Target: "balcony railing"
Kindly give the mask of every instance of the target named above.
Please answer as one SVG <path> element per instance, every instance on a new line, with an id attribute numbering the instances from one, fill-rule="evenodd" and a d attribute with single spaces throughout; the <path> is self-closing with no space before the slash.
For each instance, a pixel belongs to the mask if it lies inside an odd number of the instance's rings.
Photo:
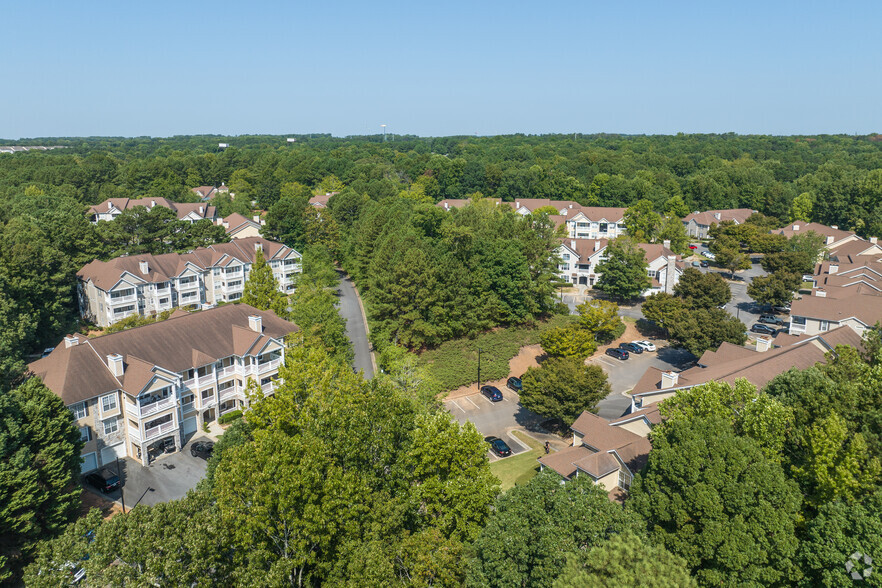
<path id="1" fill-rule="evenodd" d="M 278 358 L 265 363 L 263 363 L 258 365 L 258 369 L 259 373 L 263 373 L 269 371 L 278 367 L 282 363 L 282 358 Z"/>
<path id="2" fill-rule="evenodd" d="M 219 400 L 222 402 L 229 399 L 237 397 L 240 394 L 235 386 L 224 390 L 220 392 L 219 396 Z"/>
<path id="3" fill-rule="evenodd" d="M 198 280 L 190 282 L 184 283 L 179 283 L 177 289 L 180 291 L 187 291 L 194 290 L 199 288 L 200 284 Z"/>
<path id="4" fill-rule="evenodd" d="M 244 291 L 244 286 L 243 282 L 238 284 L 232 285 L 223 284 L 222 288 L 221 288 L 223 292 L 228 294 L 231 293 L 236 293 Z"/>
<path id="5" fill-rule="evenodd" d="M 149 440 L 156 437 L 166 434 L 173 431 L 177 428 L 173 420 L 153 427 L 146 429 L 145 434 L 145 440 Z"/>
<path id="6" fill-rule="evenodd" d="M 214 395 L 207 398 L 201 398 L 200 405 L 202 409 L 208 408 L 218 403 Z"/>
<path id="7" fill-rule="evenodd" d="M 131 403 L 127 403 L 126 408 L 127 412 L 132 415 L 141 418 L 154 414 L 174 406 L 175 402 L 175 398 L 170 396 L 155 402 L 140 406 Z"/>
<path id="8" fill-rule="evenodd" d="M 121 304 L 127 303 L 131 303 L 137 301 L 137 295 L 135 294 L 119 297 L 110 297 L 110 305 L 115 306 Z"/>
<path id="9" fill-rule="evenodd" d="M 181 408 L 182 412 L 183 413 L 187 413 L 192 411 L 196 408 L 193 402 L 189 402 L 191 403 L 183 404 Z"/>
<path id="10" fill-rule="evenodd" d="M 234 365 L 230 365 L 217 370 L 217 377 L 220 378 L 235 374 L 237 373 L 241 373 L 241 367 Z"/>
<path id="11" fill-rule="evenodd" d="M 276 383 L 275 381 L 271 381 L 271 382 L 261 385 L 261 388 L 264 394 L 269 394 L 273 392 L 274 392 Z"/>

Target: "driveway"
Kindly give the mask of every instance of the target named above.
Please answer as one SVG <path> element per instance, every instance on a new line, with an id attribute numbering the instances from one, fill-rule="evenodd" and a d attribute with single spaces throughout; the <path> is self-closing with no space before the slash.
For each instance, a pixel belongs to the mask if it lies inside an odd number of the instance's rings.
<path id="1" fill-rule="evenodd" d="M 353 366 L 355 370 L 363 372 L 365 378 L 369 379 L 373 377 L 374 371 L 371 356 L 371 350 L 364 318 L 361 308 L 358 294 L 349 276 L 341 270 L 337 270 L 340 277 L 338 307 L 340 315 L 346 322 L 346 333 L 352 343 L 354 354 Z"/>
<path id="2" fill-rule="evenodd" d="M 666 346 L 659 348 L 657 352 L 645 352 L 641 354 L 630 354 L 629 359 L 622 361 L 606 355 L 598 355 L 588 360 L 589 364 L 600 365 L 607 375 L 613 392 L 597 404 L 598 415 L 611 421 L 623 415 L 629 408 L 631 404 L 630 395 L 624 394 L 633 388 L 649 367 L 653 367 L 664 370 L 680 370 L 686 367 L 696 358 L 686 350 Z"/>
<path id="3" fill-rule="evenodd" d="M 204 476 L 207 468 L 206 460 L 190 455 L 191 442 L 209 439 L 203 435 L 197 435 L 179 452 L 159 457 L 148 466 L 142 466 L 132 458 L 119 459 L 126 509 L 130 509 L 136 504 L 153 505 L 183 498 L 189 490 L 193 489 Z M 120 490 L 104 495 L 115 502 L 121 501 Z M 87 484 L 87 490 L 97 492 Z"/>
<path id="4" fill-rule="evenodd" d="M 448 411 L 462 424 L 468 421 L 472 422 L 483 437 L 496 436 L 506 441 L 512 450 L 514 455 L 530 449 L 509 433 L 513 429 L 520 428 L 531 429 L 546 419 L 526 409 L 519 404 L 519 396 L 514 392 L 506 388 L 503 391 L 503 400 L 498 402 L 492 402 L 480 393 L 445 401 L 444 404 Z"/>

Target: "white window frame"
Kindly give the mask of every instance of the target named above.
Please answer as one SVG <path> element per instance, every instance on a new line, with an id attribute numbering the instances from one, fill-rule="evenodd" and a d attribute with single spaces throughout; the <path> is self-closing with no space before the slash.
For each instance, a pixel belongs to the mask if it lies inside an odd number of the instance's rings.
<path id="1" fill-rule="evenodd" d="M 102 425 L 105 436 L 110 435 L 119 431 L 119 417 L 115 416 L 102 421 Z M 110 422 L 110 426 L 111 430 L 108 430 Z"/>
<path id="2" fill-rule="evenodd" d="M 102 412 L 109 412 L 117 409 L 118 405 L 117 396 L 116 394 L 109 394 L 101 397 L 101 402 Z M 109 400 L 112 402 L 112 406 L 107 406 Z"/>
<path id="3" fill-rule="evenodd" d="M 829 330 L 830 326 L 830 321 L 826 320 L 820 320 L 819 330 L 822 332 L 825 332 Z"/>
<path id="4" fill-rule="evenodd" d="M 88 416 L 88 411 L 86 402 L 81 402 L 71 406 L 70 409 L 73 415 L 75 420 L 79 420 Z M 80 414 L 80 409 L 82 409 L 82 414 Z"/>
<path id="5" fill-rule="evenodd" d="M 91 429 L 88 425 L 84 425 L 86 426 L 79 427 L 80 439 L 84 442 L 88 442 L 92 440 Z"/>

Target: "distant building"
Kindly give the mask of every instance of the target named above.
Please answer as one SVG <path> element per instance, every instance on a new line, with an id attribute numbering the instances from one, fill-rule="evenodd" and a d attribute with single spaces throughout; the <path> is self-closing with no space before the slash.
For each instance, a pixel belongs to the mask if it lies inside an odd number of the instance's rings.
<path id="1" fill-rule="evenodd" d="M 683 223 L 689 236 L 698 239 L 707 239 L 711 225 L 719 224 L 725 221 L 731 221 L 737 224 L 744 224 L 749 217 L 758 211 L 750 209 L 722 209 L 720 210 L 712 210 L 701 212 L 696 211 L 683 218 Z"/>
<path id="2" fill-rule="evenodd" d="M 205 218 L 215 223 L 216 217 L 216 208 L 202 203 L 175 203 L 163 198 L 152 198 L 133 199 L 125 198 L 112 198 L 89 208 L 87 213 L 90 217 L 91 222 L 96 223 L 100 221 L 111 221 L 121 214 L 125 210 L 129 210 L 139 205 L 150 209 L 159 206 L 173 210 L 179 220 L 184 220 L 192 223 Z"/>
<path id="3" fill-rule="evenodd" d="M 606 258 L 606 250 L 609 240 L 605 239 L 564 239 L 558 249 L 558 254 L 561 259 L 558 269 L 558 279 L 576 285 L 594 286 L 602 275 L 597 268 L 598 264 Z M 646 296 L 660 292 L 672 293 L 685 267 L 685 263 L 670 248 L 670 241 L 659 244 L 637 244 L 643 251 L 648 265 L 647 273 L 651 280 L 651 286 L 641 295 Z"/>
<path id="4" fill-rule="evenodd" d="M 218 221 L 225 229 L 227 235 L 233 239 L 238 239 L 250 237 L 260 237 L 263 223 L 259 216 L 254 216 L 253 219 L 249 219 L 238 213 L 234 213 Z"/>
<path id="5" fill-rule="evenodd" d="M 309 204 L 315 207 L 320 208 L 326 208 L 331 197 L 339 193 L 337 192 L 330 192 L 320 195 L 316 195 L 309 199 Z"/>
<path id="6" fill-rule="evenodd" d="M 250 237 L 212 245 L 183 254 L 174 253 L 159 255 L 148 254 L 118 257 L 108 261 L 93 260 L 77 273 L 79 310 L 82 317 L 102 327 L 110 325 L 131 315 L 151 316 L 177 307 L 204 307 L 239 300 L 259 249 L 272 270 L 280 291 L 288 293 L 294 290 L 295 275 L 301 271 L 301 254 L 287 246 L 260 238 Z"/>

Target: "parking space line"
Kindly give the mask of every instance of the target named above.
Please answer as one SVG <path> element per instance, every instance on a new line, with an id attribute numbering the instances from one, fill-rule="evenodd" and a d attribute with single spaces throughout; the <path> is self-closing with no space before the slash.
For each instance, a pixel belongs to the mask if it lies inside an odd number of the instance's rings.
<path id="1" fill-rule="evenodd" d="M 529 451 L 530 447 L 521 441 L 509 431 L 505 434 L 525 451 Z"/>
<path id="2" fill-rule="evenodd" d="M 481 408 L 468 397 L 462 397 L 470 403 L 477 409 Z"/>
<path id="3" fill-rule="evenodd" d="M 466 411 L 455 401 L 457 400 L 451 400 L 450 402 L 454 405 L 461 411 L 465 413 Z"/>
<path id="4" fill-rule="evenodd" d="M 606 365 L 613 367 L 614 367 L 618 364 L 616 364 L 605 359 L 601 357 L 596 360 Z"/>

